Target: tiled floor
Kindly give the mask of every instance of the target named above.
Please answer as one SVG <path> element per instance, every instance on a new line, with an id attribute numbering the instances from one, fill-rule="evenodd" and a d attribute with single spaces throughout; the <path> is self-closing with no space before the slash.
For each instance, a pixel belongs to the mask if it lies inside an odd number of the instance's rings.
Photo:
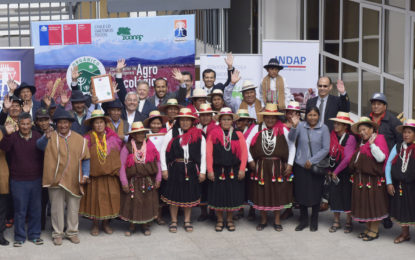
<path id="1" fill-rule="evenodd" d="M 325 257 L 332 259 L 355 259 L 359 258 L 374 259 L 413 259 L 415 255 L 415 242 L 411 241 L 398 245 L 393 244 L 393 238 L 399 234 L 400 228 L 396 225 L 390 230 L 381 230 L 380 238 L 371 242 L 364 242 L 357 238 L 357 234 L 363 230 L 363 225 L 355 223 L 355 231 L 351 234 L 344 234 L 342 230 L 335 233 L 329 233 L 328 229 L 331 223 L 331 214 L 327 212 L 321 214 L 319 230 L 313 233 L 306 229 L 301 232 L 293 231 L 297 223 L 298 210 L 295 217 L 283 222 L 284 229 L 281 233 L 274 231 L 270 225 L 263 231 L 259 232 L 255 230 L 256 223 L 250 222 L 245 219 L 236 222 L 236 232 L 230 232 L 225 229 L 221 234 L 214 231 L 214 223 L 210 221 L 200 223 L 194 220 L 194 233 L 185 233 L 181 223 L 176 234 L 169 233 L 166 226 L 151 225 L 152 235 L 148 237 L 139 232 L 130 237 L 125 237 L 124 232 L 127 228 L 127 224 L 120 221 L 113 221 L 114 234 L 110 235 L 102 233 L 97 237 L 92 237 L 89 233 L 90 221 L 81 218 L 80 225 L 80 235 L 81 243 L 77 245 L 71 244 L 68 239 L 59 247 L 53 245 L 50 236 L 50 231 L 46 231 L 41 234 L 46 243 L 40 247 L 26 241 L 22 248 L 0 247 L 0 259 L 74 259 L 78 260 L 86 259 L 185 259 L 321 259 Z M 13 231 L 9 228 L 6 232 L 6 237 L 12 242 Z M 193 219 L 197 217 L 199 210 L 195 209 L 193 213 Z M 415 233 L 412 228 L 413 237 L 415 238 Z M 269 223 L 273 223 L 269 217 Z"/>

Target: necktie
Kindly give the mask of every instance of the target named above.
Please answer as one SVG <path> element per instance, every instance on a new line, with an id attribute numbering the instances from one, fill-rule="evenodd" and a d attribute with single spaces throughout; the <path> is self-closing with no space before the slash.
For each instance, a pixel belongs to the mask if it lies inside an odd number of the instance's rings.
<path id="1" fill-rule="evenodd" d="M 320 103 L 319 107 L 320 113 L 320 120 L 319 120 L 320 122 L 324 120 L 323 115 L 324 117 L 324 99 L 320 99 Z"/>

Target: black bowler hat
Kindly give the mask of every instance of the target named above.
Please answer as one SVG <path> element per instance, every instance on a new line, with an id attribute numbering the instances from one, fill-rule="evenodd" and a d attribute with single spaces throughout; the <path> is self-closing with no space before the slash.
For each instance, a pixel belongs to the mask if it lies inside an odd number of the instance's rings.
<path id="1" fill-rule="evenodd" d="M 52 119 L 53 119 L 54 122 L 56 122 L 60 120 L 68 120 L 72 122 L 76 120 L 75 119 L 72 114 L 68 111 L 67 111 L 60 107 L 58 107 L 55 112 Z"/>
<path id="2" fill-rule="evenodd" d="M 122 103 L 119 99 L 115 99 L 115 100 L 110 102 L 106 102 L 101 105 L 104 111 L 107 113 L 107 110 L 113 108 L 118 108 L 122 109 L 123 108 L 123 104 Z"/>
<path id="3" fill-rule="evenodd" d="M 283 70 L 284 67 L 280 65 L 277 59 L 275 58 L 271 58 L 268 63 L 268 64 L 263 67 L 266 69 L 273 68 L 277 68 L 279 70 Z"/>
<path id="4" fill-rule="evenodd" d="M 73 102 L 86 102 L 87 98 L 87 97 L 83 95 L 82 91 L 78 90 L 73 90 L 71 96 L 70 101 Z"/>
<path id="5" fill-rule="evenodd" d="M 36 92 L 36 88 L 32 85 L 30 85 L 24 82 L 22 82 L 19 87 L 15 90 L 14 94 L 19 97 L 20 95 L 21 90 L 23 90 L 25 88 L 29 88 L 33 96 Z"/>

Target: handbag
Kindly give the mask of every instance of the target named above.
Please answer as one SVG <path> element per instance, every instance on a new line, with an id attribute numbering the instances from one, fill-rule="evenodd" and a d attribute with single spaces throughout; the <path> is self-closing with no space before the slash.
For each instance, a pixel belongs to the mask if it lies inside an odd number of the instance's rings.
<path id="1" fill-rule="evenodd" d="M 326 157 L 316 164 L 314 164 L 311 166 L 311 170 L 313 174 L 320 176 L 324 176 L 327 174 L 327 170 L 329 167 L 329 157 Z M 307 128 L 308 144 L 311 156 L 312 158 L 313 154 L 312 151 L 310 138 L 309 134 L 309 130 Z"/>

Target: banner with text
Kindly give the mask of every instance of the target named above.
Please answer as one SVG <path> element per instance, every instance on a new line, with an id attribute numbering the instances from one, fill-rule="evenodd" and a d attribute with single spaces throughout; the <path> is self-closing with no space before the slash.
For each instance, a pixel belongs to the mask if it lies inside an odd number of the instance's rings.
<path id="1" fill-rule="evenodd" d="M 261 82 L 262 70 L 262 55 L 254 54 L 233 54 L 234 58 L 234 65 L 235 69 L 240 71 L 241 80 L 235 85 L 233 92 L 233 97 L 238 96 L 242 97 L 240 90 L 244 80 L 249 80 L 258 87 L 257 89 L 257 96 L 259 96 L 259 86 Z M 204 70 L 209 68 L 215 70 L 216 74 L 216 83 L 225 83 L 227 80 L 227 66 L 225 62 L 226 55 L 204 54 L 200 54 L 200 73 L 201 85 L 203 85 L 203 76 L 202 74 Z"/>
<path id="2" fill-rule="evenodd" d="M 34 83 L 34 48 L 0 48 L 0 107 L 2 107 L 4 97 L 8 94 L 9 90 L 7 83 L 10 80 L 15 80 L 19 86 L 23 82 L 33 85 Z"/>
<path id="3" fill-rule="evenodd" d="M 294 97 L 301 105 L 304 109 L 307 100 L 315 96 L 316 96 L 316 83 L 318 79 L 319 63 L 319 41 L 285 41 L 263 40 L 263 64 L 266 65 L 271 58 L 276 58 L 279 62 L 280 65 L 284 67 L 280 72 L 280 75 L 284 77 L 286 84 L 291 90 L 291 92 Z M 267 76 L 267 72 L 263 70 L 263 77 Z"/>
<path id="4" fill-rule="evenodd" d="M 89 94 L 91 81 L 91 77 L 108 73 L 114 75 L 118 59 L 125 58 L 127 66 L 123 72 L 123 77 L 126 88 L 135 89 L 138 82 L 143 80 L 149 82 L 151 87 L 157 78 L 164 78 L 168 80 L 169 92 L 177 89 L 178 83 L 171 77 L 173 68 L 178 68 L 183 71 L 189 71 L 194 77 L 195 41 L 195 20 L 194 15 L 178 15 L 176 16 L 162 16 L 150 17 L 83 20 L 51 21 L 31 22 L 31 29 L 32 43 L 35 48 L 35 82 L 37 89 L 36 98 L 40 98 L 47 93 L 55 93 L 55 98 L 70 85 L 72 69 L 77 65 L 80 75 L 77 82 L 80 88 L 85 94 Z M 152 87 L 149 94 L 153 93 Z"/>

